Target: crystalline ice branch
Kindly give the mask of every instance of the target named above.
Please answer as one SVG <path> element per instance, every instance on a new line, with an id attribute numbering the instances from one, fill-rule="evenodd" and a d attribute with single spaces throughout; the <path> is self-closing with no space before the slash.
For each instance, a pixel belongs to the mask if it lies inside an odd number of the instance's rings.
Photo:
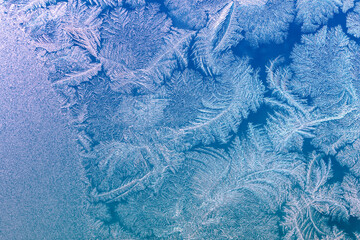
<path id="1" fill-rule="evenodd" d="M 354 7 L 354 4 L 355 0 L 342 0 L 342 11 L 345 13 L 350 9 Z"/>
<path id="2" fill-rule="evenodd" d="M 100 8 L 92 7 L 88 7 L 82 3 L 78 1 L 73 1 L 73 3 L 68 5 L 67 13 L 64 17 L 64 23 L 62 28 L 70 37 L 75 44 L 85 49 L 92 55 L 97 58 L 98 52 L 100 45 L 100 26 L 103 21 L 99 17 L 101 10 Z"/>
<path id="3" fill-rule="evenodd" d="M 360 2 L 358 2 L 355 7 L 352 11 L 348 13 L 346 21 L 346 25 L 348 29 L 348 31 L 347 32 L 357 38 L 360 38 Z"/>
<path id="4" fill-rule="evenodd" d="M 236 138 L 229 149 L 228 154 L 224 152 L 209 148 L 189 153 L 188 157 L 200 163 L 199 173 L 196 175 L 194 184 L 195 190 L 203 201 L 207 201 L 215 195 L 212 194 L 220 194 L 224 197 L 240 194 L 249 194 L 267 205 L 270 209 L 275 211 L 284 199 L 282 195 L 292 184 L 302 184 L 302 179 L 304 167 L 302 160 L 297 154 L 278 154 L 274 152 L 272 144 L 263 131 L 249 124 L 248 136 L 243 139 Z"/>
<path id="5" fill-rule="evenodd" d="M 294 71 L 294 78 L 291 82 L 291 87 L 294 92 L 310 99 L 315 109 L 317 116 L 316 121 L 320 121 L 314 132 L 316 137 L 313 141 L 314 145 L 321 148 L 324 152 L 334 154 L 338 148 L 357 139 L 360 135 L 358 130 L 359 106 L 359 75 L 357 69 L 359 69 L 358 54 L 359 56 L 359 47 L 346 36 L 339 27 L 332 29 L 328 29 L 325 27 L 313 35 L 303 36 L 301 45 L 296 45 L 292 53 L 292 57 L 293 61 L 290 68 Z"/>
<path id="6" fill-rule="evenodd" d="M 60 2 L 55 5 L 51 5 L 46 8 L 37 8 L 22 14 L 23 17 L 21 21 L 23 22 L 22 26 L 29 35 L 30 38 L 35 46 L 45 49 L 48 52 L 54 52 L 71 46 L 70 38 L 65 33 L 62 28 L 63 21 L 66 14 L 66 10 L 69 4 L 65 2 Z"/>
<path id="7" fill-rule="evenodd" d="M 159 12 L 159 5 L 151 4 L 147 6 L 133 10 L 124 9 L 120 7 L 111 12 L 109 17 L 105 20 L 101 34 L 103 43 L 100 52 L 99 57 L 104 66 L 105 71 L 112 81 L 112 88 L 116 91 L 130 93 L 134 88 L 138 88 L 143 92 L 153 92 L 165 79 L 170 77 L 174 70 L 180 68 L 184 68 L 187 64 L 187 49 L 193 33 L 189 31 L 173 28 L 171 21 L 163 14 Z M 143 33 L 140 35 L 136 34 L 139 32 Z"/>
<path id="8" fill-rule="evenodd" d="M 31 11 L 35 10 L 39 8 L 44 8 L 50 5 L 56 4 L 56 3 L 60 1 L 56 0 L 31 0 L 26 3 L 26 4 L 23 8 L 24 12 Z"/>
<path id="9" fill-rule="evenodd" d="M 291 186 L 303 183 L 304 165 L 301 158 L 296 154 L 276 154 L 271 143 L 263 130 L 259 129 L 250 125 L 246 137 L 240 139 L 236 138 L 232 143 L 228 151 L 221 150 L 213 148 L 201 148 L 195 149 L 187 154 L 187 159 L 190 163 L 194 172 L 191 181 L 191 191 L 193 196 L 199 204 L 197 208 L 200 216 L 197 216 L 194 221 L 198 229 L 213 231 L 204 227 L 207 223 L 210 227 L 214 223 L 224 226 L 223 233 L 228 232 L 230 236 L 242 236 L 243 228 L 247 229 L 245 222 L 252 222 L 251 208 L 257 208 L 262 219 L 272 219 L 273 214 L 280 206 L 284 200 L 285 195 L 283 195 Z M 244 220 L 239 223 L 238 228 L 226 224 L 227 214 L 222 212 L 225 210 L 231 214 L 238 214 L 229 209 L 236 209 Z M 256 236 L 273 236 L 266 222 L 262 222 L 262 228 L 258 228 L 258 235 L 249 235 L 248 239 L 256 239 Z M 249 228 L 248 232 L 253 232 Z"/>
<path id="10" fill-rule="evenodd" d="M 198 111 L 197 117 L 186 125 L 176 131 L 173 141 L 180 149 L 187 149 L 199 143 L 208 144 L 212 143 L 216 141 L 224 143 L 228 141 L 230 131 L 236 132 L 241 121 L 247 117 L 250 111 L 255 111 L 261 102 L 261 97 L 263 93 L 263 86 L 259 81 L 257 76 L 245 60 L 238 59 L 226 67 L 232 70 L 224 71 L 222 76 L 216 79 L 214 91 L 209 95 L 205 96 L 202 100 L 202 106 Z"/>
<path id="11" fill-rule="evenodd" d="M 344 190 L 344 195 L 347 202 L 349 203 L 350 207 L 350 215 L 360 219 L 360 183 L 358 179 L 358 178 L 349 174 L 345 176 L 343 181 L 342 186 Z"/>
<path id="12" fill-rule="evenodd" d="M 291 68 L 294 72 L 295 81 L 292 81 L 293 88 L 299 93 L 304 96 L 309 96 L 313 98 L 316 105 L 325 111 L 329 110 L 333 107 L 338 108 L 337 104 L 341 104 L 341 97 L 356 98 L 351 88 L 353 79 L 351 71 L 352 65 L 351 59 L 352 55 L 348 48 L 349 44 L 349 40 L 340 27 L 330 29 L 324 27 L 315 34 L 304 35 L 302 38 L 302 44 L 295 45 L 291 55 L 292 61 Z"/>
<path id="13" fill-rule="evenodd" d="M 340 151 L 337 153 L 336 158 L 339 163 L 343 166 L 347 167 L 351 173 L 355 176 L 360 177 L 360 139 L 358 139 L 351 144 L 345 147 Z"/>
<path id="14" fill-rule="evenodd" d="M 291 70 L 287 67 L 279 67 L 282 61 L 280 57 L 268 63 L 270 64 L 266 67 L 268 88 L 271 90 L 271 98 L 265 98 L 266 103 L 273 107 L 275 110 L 274 114 L 268 115 L 266 127 L 267 131 L 274 143 L 277 151 L 302 150 L 303 138 L 313 138 L 314 136 L 312 132 L 315 126 L 321 122 L 315 120 L 316 118 L 312 108 L 307 105 L 305 100 L 298 97 L 288 88 L 289 82 L 292 77 Z"/>
<path id="15" fill-rule="evenodd" d="M 125 4 L 129 5 L 132 7 L 139 7 L 145 5 L 145 0 L 84 0 L 87 2 L 93 5 L 97 5 L 103 7 L 101 8 L 114 7 L 122 6 Z"/>
<path id="16" fill-rule="evenodd" d="M 339 8 L 342 6 L 342 2 L 339 0 L 325 0 L 321 1 L 305 0 L 296 0 L 296 8 L 297 12 L 296 17 L 296 21 L 302 25 L 302 32 L 313 32 L 318 29 L 322 25 L 327 23 L 328 19 L 332 18 L 336 14 L 339 12 Z"/>
<path id="17" fill-rule="evenodd" d="M 156 190 L 158 181 L 166 171 L 176 171 L 176 166 L 182 162 L 182 155 L 168 150 L 160 146 L 135 146 L 128 144 L 117 142 L 111 142 L 107 143 L 102 143 L 94 148 L 94 151 L 83 154 L 83 161 L 84 168 L 88 177 L 90 196 L 92 201 L 99 202 L 111 202 L 122 199 L 128 195 L 145 188 L 150 187 Z"/>
<path id="18" fill-rule="evenodd" d="M 50 70 L 49 79 L 53 84 L 54 88 L 64 97 L 63 107 L 69 108 L 75 104 L 79 104 L 79 100 L 78 95 L 74 92 L 75 90 L 74 86 L 78 86 L 82 83 L 89 81 L 95 76 L 96 76 L 101 69 L 101 64 L 92 61 L 88 53 L 84 50 L 76 46 L 74 46 L 55 53 L 48 54 L 47 59 L 49 66 L 53 68 L 53 71 Z"/>
<path id="19" fill-rule="evenodd" d="M 286 37 L 289 25 L 294 19 L 294 0 L 278 0 L 256 1 L 250 1 L 244 0 L 239 2 L 237 14 L 238 22 L 239 26 L 243 29 L 245 38 L 253 47 L 257 47 L 261 44 L 270 43 L 282 43 Z"/>
<path id="20" fill-rule="evenodd" d="M 218 13 L 211 16 L 206 27 L 200 30 L 196 35 L 191 53 L 195 66 L 208 76 L 218 75 L 222 65 L 219 66 L 219 58 L 223 58 L 222 54 L 236 44 L 243 38 L 242 33 L 242 29 L 238 24 L 236 15 L 237 5 L 233 2 L 226 4 Z"/>
<path id="21" fill-rule="evenodd" d="M 291 191 L 284 209 L 285 215 L 282 224 L 286 232 L 285 239 L 321 239 L 332 234 L 332 230 L 328 223 L 330 219 L 334 221 L 343 221 L 348 219 L 348 206 L 343 196 L 342 190 L 339 184 L 329 184 L 328 181 L 332 178 L 331 161 L 327 164 L 314 153 L 313 153 L 308 164 L 305 185 L 300 189 L 296 189 Z"/>
<path id="22" fill-rule="evenodd" d="M 225 1 L 221 0 L 197 1 L 199 0 L 186 0 L 182 1 L 170 0 L 165 0 L 164 4 L 168 11 L 171 18 L 185 28 L 196 30 L 198 30 L 206 26 L 208 20 L 210 15 L 212 15 L 218 11 L 227 4 L 231 4 L 233 2 L 229 0 Z"/>

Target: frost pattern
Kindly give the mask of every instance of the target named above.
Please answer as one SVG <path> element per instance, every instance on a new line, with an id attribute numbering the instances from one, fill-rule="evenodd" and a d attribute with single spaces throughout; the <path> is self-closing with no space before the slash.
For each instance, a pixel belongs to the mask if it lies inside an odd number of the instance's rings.
<path id="1" fill-rule="evenodd" d="M 239 25 L 244 29 L 245 39 L 253 46 L 257 46 L 260 44 L 269 43 L 273 42 L 278 44 L 283 42 L 287 35 L 287 32 L 290 22 L 292 22 L 294 17 L 294 4 L 293 0 L 269 0 L 264 2 L 264 4 L 241 4 L 241 0 L 240 3 L 238 13 L 237 12 Z M 243 1 L 246 2 L 251 2 L 249 1 Z M 254 1 L 257 2 L 262 2 L 260 1 Z"/>
<path id="2" fill-rule="evenodd" d="M 210 19 L 207 26 L 199 31 L 196 35 L 194 44 L 192 48 L 192 53 L 194 64 L 205 74 L 209 76 L 218 75 L 222 68 L 222 65 L 216 66 L 220 63 L 221 64 L 220 58 L 227 57 L 223 55 L 224 52 L 234 46 L 243 38 L 242 33 L 242 28 L 238 24 L 236 18 L 236 5 L 233 3 L 229 3 L 215 15 Z"/>
<path id="3" fill-rule="evenodd" d="M 164 2 L 170 11 L 170 15 L 183 24 L 192 29 L 200 29 L 199 32 L 206 31 L 206 25 L 217 23 L 221 18 L 221 13 L 218 19 L 219 13 L 226 11 L 231 5 L 231 20 L 228 16 L 226 21 L 229 21 L 229 29 L 232 33 L 233 39 L 227 43 L 238 42 L 244 36 L 247 41 L 253 46 L 258 46 L 259 44 L 272 42 L 281 43 L 285 38 L 288 27 L 294 16 L 294 0 L 288 0 L 283 1 L 275 0 L 262 0 L 250 1 L 246 0 L 226 1 L 186 1 L 182 2 L 176 1 L 168 0 Z"/>
<path id="4" fill-rule="evenodd" d="M 113 7 L 122 6 L 125 4 L 127 4 L 133 7 L 137 7 L 145 5 L 145 0 L 87 0 L 85 1 L 93 5 L 97 5 L 103 8 L 109 7 Z"/>
<path id="5" fill-rule="evenodd" d="M 348 29 L 348 33 L 352 35 L 357 38 L 360 38 L 360 3 L 357 3 L 355 7 L 352 12 L 351 12 L 347 15 L 346 24 L 346 25 Z"/>
<path id="6" fill-rule="evenodd" d="M 294 84 L 297 91 L 304 96 L 310 95 L 316 101 L 315 104 L 325 110 L 324 108 L 334 108 L 336 102 L 341 102 L 342 92 L 344 91 L 344 97 L 352 97 L 351 89 L 346 89 L 347 85 L 350 85 L 352 81 L 351 66 L 351 53 L 348 48 L 349 44 L 349 39 L 342 31 L 340 27 L 332 29 L 325 27 L 316 33 L 303 36 L 301 45 L 296 45 L 292 53 L 293 62 L 291 66 L 295 74 L 296 81 Z M 325 100 L 331 102 L 325 106 L 321 107 L 321 104 L 325 105 Z M 321 94 L 326 90 L 325 94 Z"/>
<path id="7" fill-rule="evenodd" d="M 186 1 L 167 0 L 163 1 L 78 0 L 64 1 L 6 1 L 9 13 L 15 15 L 49 72 L 49 80 L 59 97 L 61 106 L 78 135 L 77 141 L 80 147 L 83 180 L 85 184 L 84 207 L 95 239 L 355 239 L 359 238 L 358 229 L 347 225 L 360 222 L 359 182 L 360 170 L 359 148 L 360 134 L 359 128 L 360 52 L 358 37 L 358 4 L 351 0 L 337 1 L 284 0 Z M 289 25 L 300 26 L 303 34 L 300 42 L 295 43 L 289 56 L 267 56 L 266 49 L 286 46 Z M 324 25 L 341 10 L 347 15 L 348 37 L 340 26 L 331 28 Z M 267 59 L 267 64 L 256 69 L 252 65 L 262 64 L 263 57 Z"/>
<path id="8" fill-rule="evenodd" d="M 158 85 L 171 75 L 174 70 L 179 67 L 185 67 L 187 63 L 186 55 L 188 43 L 191 39 L 191 32 L 171 27 L 171 21 L 164 14 L 160 13 L 158 5 L 151 5 L 135 10 L 127 10 L 123 8 L 117 8 L 104 23 L 102 34 L 103 44 L 99 57 L 104 66 L 105 71 L 112 81 L 112 88 L 117 91 L 131 92 L 134 86 L 144 91 L 154 91 Z M 139 32 L 143 33 L 140 35 L 136 34 Z M 144 24 L 137 24 L 141 22 Z"/>
<path id="9" fill-rule="evenodd" d="M 271 97 L 266 99 L 266 103 L 276 109 L 268 118 L 266 127 L 267 131 L 275 143 L 276 151 L 283 151 L 296 150 L 300 151 L 302 150 L 304 138 L 313 138 L 314 136 L 313 131 L 315 126 L 326 120 L 324 119 L 316 119 L 316 115 L 314 113 L 312 108 L 306 105 L 306 101 L 299 97 L 288 88 L 289 82 L 292 77 L 291 70 L 287 67 L 281 67 L 282 58 L 278 58 L 269 63 L 267 67 L 266 66 L 268 87 L 271 91 Z"/>
<path id="10" fill-rule="evenodd" d="M 343 0 L 342 3 L 343 1 L 342 11 L 345 13 L 350 9 L 354 7 L 354 4 L 355 0 Z"/>
<path id="11" fill-rule="evenodd" d="M 345 199 L 349 202 L 350 206 L 350 215 L 359 218 L 360 216 L 360 184 L 357 178 L 353 177 L 355 176 L 347 175 L 349 176 L 345 176 L 342 186 L 344 190 Z"/>
<path id="12" fill-rule="evenodd" d="M 182 160 L 181 154 L 177 154 L 162 147 L 156 148 L 158 146 L 137 146 L 116 142 L 110 142 L 105 144 L 101 144 L 95 147 L 94 151 L 84 155 L 83 162 L 91 184 L 91 192 L 90 196 L 93 201 L 100 202 L 112 202 L 121 199 L 135 191 L 140 191 L 147 187 L 157 189 L 160 180 L 167 171 L 174 172 L 177 166 Z"/>
<path id="13" fill-rule="evenodd" d="M 326 121 L 321 120 L 322 122 L 315 130 L 317 136 L 314 140 L 315 145 L 322 147 L 325 152 L 334 153 L 340 147 L 355 140 L 359 137 L 358 126 L 359 109 L 358 92 L 358 74 L 353 71 L 359 67 L 356 56 L 358 53 L 358 47 L 345 36 L 340 27 L 329 30 L 325 27 L 315 34 L 306 36 L 302 40 L 303 44 L 295 46 L 292 55 L 293 60 L 292 67 L 294 74 L 293 90 L 304 97 L 311 97 L 313 103 L 316 108 L 316 114 Z"/>
<path id="14" fill-rule="evenodd" d="M 296 0 L 296 7 L 297 11 L 296 20 L 298 23 L 302 24 L 302 32 L 313 32 L 318 29 L 321 25 L 326 24 L 329 19 L 339 12 L 339 8 L 341 7 L 342 3 L 341 1 L 337 0 L 313 1 L 311 0 Z"/>
<path id="15" fill-rule="evenodd" d="M 320 239 L 331 234 L 332 230 L 328 223 L 329 219 L 336 221 L 345 221 L 348 217 L 348 208 L 343 198 L 343 194 L 340 186 L 336 184 L 332 185 L 326 184 L 332 176 L 331 161 L 327 164 L 317 156 L 313 154 L 308 164 L 305 184 L 303 188 L 290 192 L 289 199 L 284 209 L 285 215 L 283 223 L 286 233 L 285 239 Z"/>
<path id="16" fill-rule="evenodd" d="M 340 164 L 347 167 L 351 173 L 358 177 L 360 177 L 360 164 L 359 155 L 360 141 L 358 138 L 357 140 L 340 151 L 337 153 L 336 157 Z"/>
<path id="17" fill-rule="evenodd" d="M 218 152 L 214 149 L 202 149 L 190 155 L 193 161 L 199 162 L 201 168 L 194 181 L 197 194 L 206 201 L 211 201 L 212 198 L 217 198 L 212 194 L 216 193 L 226 198 L 226 194 L 246 194 L 266 203 L 270 211 L 275 211 L 281 204 L 285 196 L 281 195 L 286 192 L 287 189 L 294 184 L 302 184 L 304 172 L 304 165 L 301 158 L 296 154 L 276 154 L 274 147 L 267 137 L 264 131 L 249 124 L 249 129 L 246 138 L 242 139 L 236 138 L 230 147 L 227 154 L 223 152 Z"/>
<path id="18" fill-rule="evenodd" d="M 208 19 L 207 13 L 213 14 L 222 8 L 226 4 L 228 4 L 232 1 L 225 1 L 215 0 L 207 1 L 189 0 L 181 1 L 169 0 L 165 0 L 164 3 L 169 12 L 170 17 L 174 18 L 174 22 L 178 22 L 179 24 L 183 25 L 187 28 L 196 30 L 202 28 L 206 25 Z"/>
<path id="19" fill-rule="evenodd" d="M 231 131 L 236 132 L 238 127 L 242 120 L 246 118 L 251 110 L 255 112 L 261 101 L 263 89 L 256 75 L 246 61 L 238 60 L 229 66 L 232 72 L 225 72 L 222 77 L 217 80 L 219 81 L 215 86 L 215 91 L 210 95 L 208 95 L 202 99 L 198 115 L 190 123 L 179 129 L 174 138 L 176 146 L 180 142 L 185 148 L 188 143 L 191 147 L 200 143 L 209 144 L 215 141 L 226 143 Z"/>

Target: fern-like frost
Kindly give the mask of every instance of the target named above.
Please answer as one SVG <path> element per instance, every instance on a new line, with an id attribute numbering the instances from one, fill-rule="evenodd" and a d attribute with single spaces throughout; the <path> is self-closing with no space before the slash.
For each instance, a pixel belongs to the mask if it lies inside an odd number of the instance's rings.
<path id="1" fill-rule="evenodd" d="M 356 70 L 359 69 L 358 56 L 359 52 L 358 47 L 355 43 L 349 40 L 340 27 L 329 29 L 325 27 L 313 35 L 303 36 L 301 45 L 296 45 L 292 53 L 293 62 L 291 67 L 295 74 L 292 82 L 291 87 L 295 92 L 305 97 L 310 97 L 314 107 L 317 116 L 315 121 L 320 121 L 314 132 L 316 136 L 313 142 L 316 146 L 322 148 L 325 152 L 334 154 L 336 150 L 342 146 L 355 140 L 359 137 L 358 127 L 359 109 L 358 93 L 359 85 L 358 83 L 359 75 Z"/>
<path id="2" fill-rule="evenodd" d="M 236 14 L 237 5 L 233 2 L 226 5 L 218 12 L 211 17 L 206 27 L 200 30 L 197 34 L 194 40 L 195 41 L 192 47 L 192 55 L 195 66 L 208 76 L 218 75 L 222 65 L 219 66 L 220 58 L 224 58 L 223 53 L 230 48 L 238 43 L 243 37 L 241 33 L 242 29 L 238 25 Z"/>
<path id="3" fill-rule="evenodd" d="M 271 221 L 275 220 L 273 213 L 277 210 L 284 200 L 286 191 L 292 186 L 303 182 L 303 163 L 297 154 L 276 154 L 271 143 L 263 131 L 250 125 L 246 137 L 241 139 L 235 138 L 228 151 L 211 148 L 203 148 L 195 149 L 186 155 L 194 171 L 191 181 L 191 196 L 196 199 L 195 203 L 199 202 L 197 209 L 198 215 L 193 219 L 202 223 L 194 222 L 195 226 L 203 231 L 210 230 L 217 225 L 223 226 L 223 230 L 216 235 L 221 240 L 221 234 L 228 233 L 224 236 L 244 236 L 244 229 L 248 234 L 246 239 L 260 239 L 270 236 L 278 239 L 277 232 L 269 230 L 268 223 L 263 220 Z M 247 228 L 248 222 L 252 223 L 255 212 L 262 218 L 255 221 L 261 221 L 260 227 L 253 226 L 257 232 Z M 209 224 L 209 229 L 204 227 Z M 229 217 L 235 217 L 231 221 Z"/>
<path id="4" fill-rule="evenodd" d="M 255 111 L 259 106 L 263 92 L 263 87 L 246 60 L 238 60 L 229 65 L 233 68 L 230 72 L 225 72 L 216 84 L 213 94 L 205 96 L 202 100 L 202 107 L 198 110 L 198 114 L 196 118 L 185 126 L 179 129 L 175 134 L 173 141 L 176 146 L 180 146 L 180 149 L 186 149 L 199 143 L 208 144 L 212 143 L 216 141 L 224 143 L 228 141 L 230 131 L 236 132 L 241 121 L 247 117 L 250 111 Z"/>
<path id="5" fill-rule="evenodd" d="M 232 144 L 228 152 L 220 151 L 213 149 L 201 149 L 198 151 L 192 152 L 187 156 L 194 161 L 198 162 L 200 167 L 198 175 L 196 175 L 194 183 L 196 196 L 201 197 L 204 202 L 215 196 L 211 194 L 229 195 L 229 197 L 236 193 L 249 194 L 267 205 L 274 212 L 284 199 L 283 193 L 293 184 L 302 184 L 304 167 L 300 157 L 296 154 L 276 154 L 273 150 L 274 147 L 263 131 L 250 125 L 247 137 L 243 139 L 236 138 Z"/>
<path id="6" fill-rule="evenodd" d="M 266 1 L 240 1 L 237 13 L 238 21 L 239 26 L 244 30 L 244 37 L 253 47 L 257 47 L 261 44 L 268 43 L 282 43 L 286 37 L 288 28 L 294 17 L 294 2 L 291 0 L 268 0 Z"/>
<path id="7" fill-rule="evenodd" d="M 186 0 L 182 1 L 170 0 L 165 0 L 164 3 L 165 6 L 169 12 L 170 17 L 174 19 L 174 21 L 179 23 L 180 25 L 190 29 L 198 30 L 206 26 L 207 20 L 207 13 L 213 14 L 220 10 L 225 4 L 231 3 L 231 1 L 212 0 L 208 1 Z"/>
<path id="8" fill-rule="evenodd" d="M 345 147 L 340 151 L 337 153 L 336 158 L 339 163 L 343 166 L 347 167 L 351 173 L 355 176 L 360 177 L 360 139 L 357 139 L 357 140 Z"/>
<path id="9" fill-rule="evenodd" d="M 158 85 L 162 83 L 166 78 L 170 77 L 173 71 L 178 68 L 182 68 L 187 65 L 187 48 L 192 36 L 192 32 L 187 31 L 171 27 L 171 21 L 164 14 L 160 13 L 158 5 L 149 5 L 132 11 L 120 7 L 111 13 L 104 23 L 101 35 L 104 42 L 99 57 L 104 66 L 105 71 L 112 81 L 112 87 L 115 91 L 124 92 L 131 92 L 134 87 L 138 88 L 145 92 L 154 91 Z M 141 35 L 135 34 L 141 31 Z"/>
<path id="10" fill-rule="evenodd" d="M 358 2 L 352 12 L 348 13 L 346 21 L 346 25 L 348 29 L 348 31 L 347 32 L 357 38 L 360 38 L 360 3 Z"/>
<path id="11" fill-rule="evenodd" d="M 284 209 L 285 216 L 282 224 L 286 232 L 285 239 L 322 239 L 333 234 L 333 229 L 328 224 L 330 220 L 340 222 L 348 219 L 348 207 L 344 198 L 341 187 L 337 183 L 333 184 L 326 183 L 332 178 L 331 161 L 327 164 L 314 153 L 313 153 L 308 164 L 305 185 L 300 189 L 291 191 Z"/>
<path id="12" fill-rule="evenodd" d="M 117 7 L 122 6 L 126 4 L 131 6 L 132 7 L 139 7 L 145 5 L 145 0 L 84 0 L 87 2 L 93 5 L 97 5 L 103 8 L 110 7 Z"/>
<path id="13" fill-rule="evenodd" d="M 344 195 L 346 200 L 349 204 L 350 208 L 350 215 L 360 219 L 360 184 L 359 179 L 351 175 L 346 175 L 348 176 L 345 176 L 343 181 L 342 186 L 344 190 Z"/>
<path id="14" fill-rule="evenodd" d="M 339 8 L 342 6 L 342 2 L 338 0 L 315 1 L 309 0 L 296 0 L 296 11 L 297 9 L 296 21 L 301 24 L 303 24 L 301 28 L 303 32 L 313 32 L 318 29 L 322 25 L 327 23 L 328 19 L 332 18 L 336 14 L 339 12 Z"/>
<path id="15" fill-rule="evenodd" d="M 354 7 L 355 0 L 343 0 L 342 3 L 343 3 L 342 7 L 342 11 L 345 13 L 349 11 L 348 10 Z"/>

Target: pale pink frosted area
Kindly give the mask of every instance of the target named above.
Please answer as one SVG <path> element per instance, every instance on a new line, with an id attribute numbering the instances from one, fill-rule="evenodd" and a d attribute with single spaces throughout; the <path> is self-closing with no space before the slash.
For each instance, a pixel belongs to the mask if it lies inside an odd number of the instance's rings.
<path id="1" fill-rule="evenodd" d="M 0 10 L 0 169 L 0 239 L 28 240 L 85 239 L 90 239 L 84 233 L 88 232 L 85 226 L 85 219 L 80 207 L 82 194 L 82 186 L 80 182 L 78 161 L 76 154 L 77 149 L 71 131 L 67 125 L 64 115 L 60 113 L 59 104 L 46 78 L 47 74 L 36 59 L 33 50 L 24 42 L 24 36 L 21 31 L 17 30 L 11 19 L 3 17 Z"/>

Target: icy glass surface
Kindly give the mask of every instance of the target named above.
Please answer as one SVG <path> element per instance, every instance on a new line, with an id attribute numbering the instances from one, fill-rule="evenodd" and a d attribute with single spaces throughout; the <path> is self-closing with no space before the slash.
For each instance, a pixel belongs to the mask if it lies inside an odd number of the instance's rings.
<path id="1" fill-rule="evenodd" d="M 275 239 L 310 240 L 360 240 L 360 1 L 356 0 L 0 0 L 0 239 L 98 239 L 140 240 L 145 239 L 218 239 L 271 240 Z"/>

